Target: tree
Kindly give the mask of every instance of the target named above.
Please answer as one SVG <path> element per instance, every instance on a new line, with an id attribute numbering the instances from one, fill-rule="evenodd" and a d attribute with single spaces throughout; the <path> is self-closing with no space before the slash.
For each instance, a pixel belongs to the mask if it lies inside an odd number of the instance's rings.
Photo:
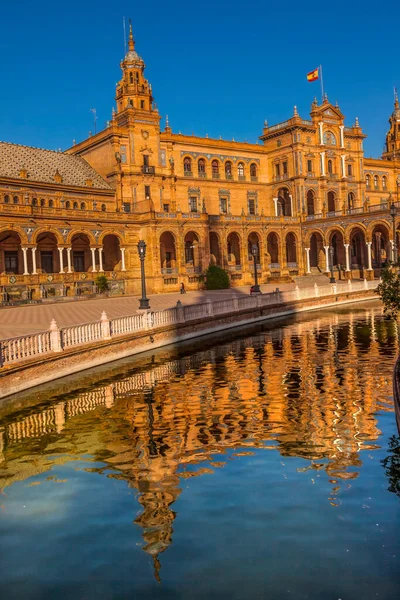
<path id="1" fill-rule="evenodd" d="M 228 273 L 223 269 L 215 265 L 210 265 L 205 273 L 205 283 L 206 289 L 211 290 L 222 289 L 226 289 L 230 287 L 230 281 Z"/>
<path id="2" fill-rule="evenodd" d="M 387 266 L 382 272 L 381 278 L 382 280 L 375 291 L 378 293 L 384 305 L 384 315 L 388 318 L 396 319 L 400 308 L 400 276 L 398 270 L 391 266 Z"/>
<path id="3" fill-rule="evenodd" d="M 95 280 L 95 283 L 97 288 L 97 292 L 101 294 L 107 292 L 109 289 L 109 284 L 106 276 L 104 275 L 98 275 Z"/>

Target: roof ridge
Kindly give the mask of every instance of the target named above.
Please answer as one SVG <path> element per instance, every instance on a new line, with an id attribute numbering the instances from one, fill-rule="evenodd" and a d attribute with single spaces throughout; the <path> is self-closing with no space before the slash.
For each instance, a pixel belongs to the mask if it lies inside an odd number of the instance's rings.
<path id="1" fill-rule="evenodd" d="M 19 144 L 15 142 L 9 142 L 4 140 L 0 140 L 0 143 L 4 143 L 5 144 L 24 148 L 28 148 L 38 150 L 49 152 L 56 154 L 60 154 L 69 155 L 66 151 L 60 150 L 53 150 L 46 148 L 37 147 L 24 144 Z"/>

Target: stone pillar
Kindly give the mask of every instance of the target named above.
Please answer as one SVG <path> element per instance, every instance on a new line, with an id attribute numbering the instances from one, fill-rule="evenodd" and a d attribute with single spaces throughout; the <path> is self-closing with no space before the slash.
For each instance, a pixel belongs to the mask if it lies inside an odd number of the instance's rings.
<path id="1" fill-rule="evenodd" d="M 394 261 L 394 240 L 389 240 L 391 248 L 391 261 Z"/>
<path id="2" fill-rule="evenodd" d="M 323 123 L 321 122 L 318 123 L 319 127 L 319 132 L 320 144 L 323 145 Z"/>
<path id="3" fill-rule="evenodd" d="M 330 272 L 329 265 L 329 246 L 324 246 L 325 254 L 325 261 L 326 265 L 325 266 L 325 272 L 328 273 Z"/>
<path id="4" fill-rule="evenodd" d="M 26 247 L 22 247 L 23 256 L 24 270 L 24 275 L 29 275 L 27 259 L 27 252 L 28 248 Z"/>
<path id="5" fill-rule="evenodd" d="M 346 269 L 345 268 L 346 272 L 350 272 L 351 271 L 350 266 L 350 262 L 349 249 L 350 245 L 349 243 L 345 243 L 344 245 L 345 251 Z"/>
<path id="6" fill-rule="evenodd" d="M 340 144 L 341 148 L 344 148 L 344 125 L 340 125 L 342 126 L 339 126 L 340 134 Z"/>
<path id="7" fill-rule="evenodd" d="M 276 197 L 273 198 L 275 211 L 275 216 L 279 216 L 278 213 L 278 198 Z"/>
<path id="8" fill-rule="evenodd" d="M 59 328 L 55 320 L 56 319 L 52 319 L 49 330 L 50 332 L 50 342 L 51 348 L 53 352 L 59 352 L 62 350 L 61 341 L 61 336 Z"/>
<path id="9" fill-rule="evenodd" d="M 342 173 L 342 177 L 346 177 L 345 162 L 346 155 L 342 154 L 344 155 L 341 155 L 341 159 Z"/>
<path id="10" fill-rule="evenodd" d="M 60 266 L 60 271 L 58 272 L 62 273 L 64 272 L 63 257 L 63 249 L 62 247 L 58 247 L 59 254 Z"/>
<path id="11" fill-rule="evenodd" d="M 306 253 L 306 274 L 310 274 L 311 273 L 310 266 L 310 249 L 309 247 L 305 247 L 304 249 Z"/>
<path id="12" fill-rule="evenodd" d="M 101 315 L 101 327 L 102 339 L 107 340 L 111 339 L 110 328 L 110 322 L 107 315 L 105 311 L 103 311 Z"/>
<path id="13" fill-rule="evenodd" d="M 96 267 L 96 259 L 95 254 L 96 248 L 92 247 L 90 248 L 92 255 L 92 272 L 97 272 Z"/>
<path id="14" fill-rule="evenodd" d="M 293 207 L 293 199 L 291 194 L 289 195 L 291 206 L 291 216 L 294 216 Z"/>
<path id="15" fill-rule="evenodd" d="M 122 247 L 120 248 L 121 252 L 121 271 L 126 271 L 125 262 L 125 247 Z"/>
<path id="16" fill-rule="evenodd" d="M 320 152 L 321 162 L 321 176 L 325 176 L 326 175 L 325 166 L 325 152 Z"/>
<path id="17" fill-rule="evenodd" d="M 368 254 L 368 270 L 371 271 L 372 271 L 372 254 L 371 250 L 372 242 L 370 241 L 368 242 L 366 242 Z"/>
<path id="18" fill-rule="evenodd" d="M 32 263 L 33 269 L 32 274 L 35 275 L 37 274 L 36 256 L 36 253 L 37 247 L 33 247 L 31 248 L 32 254 Z"/>
<path id="19" fill-rule="evenodd" d="M 103 265 L 103 248 L 101 247 L 98 248 L 99 260 L 99 272 L 104 272 Z"/>
<path id="20" fill-rule="evenodd" d="M 67 253 L 67 259 L 68 267 L 67 271 L 68 273 L 72 273 L 71 256 L 71 252 L 72 248 L 71 247 L 67 247 L 66 249 Z"/>

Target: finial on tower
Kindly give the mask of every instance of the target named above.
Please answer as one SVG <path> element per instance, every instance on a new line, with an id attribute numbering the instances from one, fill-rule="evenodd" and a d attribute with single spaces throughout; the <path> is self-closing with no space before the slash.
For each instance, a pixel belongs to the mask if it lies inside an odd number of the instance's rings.
<path id="1" fill-rule="evenodd" d="M 399 109 L 399 102 L 397 89 L 398 88 L 394 87 L 394 105 L 396 110 Z"/>
<path id="2" fill-rule="evenodd" d="M 359 127 L 359 121 L 357 116 L 355 119 L 355 122 L 354 127 Z"/>
<path id="3" fill-rule="evenodd" d="M 169 118 L 167 114 L 166 117 L 166 121 L 165 123 L 166 127 L 169 127 Z"/>
<path id="4" fill-rule="evenodd" d="M 328 103 L 328 97 L 326 92 L 325 91 L 323 98 L 324 103 Z"/>
<path id="5" fill-rule="evenodd" d="M 132 23 L 130 18 L 129 20 L 129 37 L 128 46 L 130 51 L 133 51 L 134 49 L 134 41 L 132 29 Z"/>
<path id="6" fill-rule="evenodd" d="M 266 118 L 264 121 L 264 128 L 267 128 L 268 126 L 268 122 Z"/>
<path id="7" fill-rule="evenodd" d="M 293 116 L 294 117 L 298 117 L 299 115 L 296 104 L 294 107 Z"/>

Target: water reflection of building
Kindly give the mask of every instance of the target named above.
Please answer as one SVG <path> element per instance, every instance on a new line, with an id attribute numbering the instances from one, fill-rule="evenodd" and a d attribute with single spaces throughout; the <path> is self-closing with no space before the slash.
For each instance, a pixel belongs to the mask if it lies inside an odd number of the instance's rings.
<path id="1" fill-rule="evenodd" d="M 165 362 L 146 372 L 118 378 L 30 413 L 5 420 L 0 430 L 0 447 L 4 461 L 0 468 L 0 476 L 6 486 L 24 478 L 19 459 L 23 454 L 28 465 L 26 476 L 33 476 L 38 454 L 55 439 L 63 439 L 66 445 L 74 437 L 73 453 L 90 453 L 114 470 L 113 476 L 124 480 L 139 492 L 138 500 L 144 510 L 135 521 L 143 530 L 144 548 L 153 558 L 157 578 L 160 567 L 159 556 L 171 543 L 175 515 L 173 504 L 181 493 L 180 479 L 204 473 L 197 464 L 215 459 L 215 455 L 236 447 L 261 448 L 274 442 L 282 455 L 302 457 L 309 460 L 308 469 L 325 469 L 332 482 L 331 503 L 335 504 L 340 481 L 355 478 L 361 465 L 360 450 L 373 449 L 379 434 L 375 412 L 392 409 L 385 399 L 391 392 L 391 368 L 398 349 L 397 332 L 392 324 L 376 318 L 376 311 L 371 309 L 352 314 L 334 314 L 264 332 L 179 359 Z M 42 438 L 40 446 L 24 446 L 27 441 Z M 43 472 L 47 467 L 40 461 L 36 473 Z"/>

